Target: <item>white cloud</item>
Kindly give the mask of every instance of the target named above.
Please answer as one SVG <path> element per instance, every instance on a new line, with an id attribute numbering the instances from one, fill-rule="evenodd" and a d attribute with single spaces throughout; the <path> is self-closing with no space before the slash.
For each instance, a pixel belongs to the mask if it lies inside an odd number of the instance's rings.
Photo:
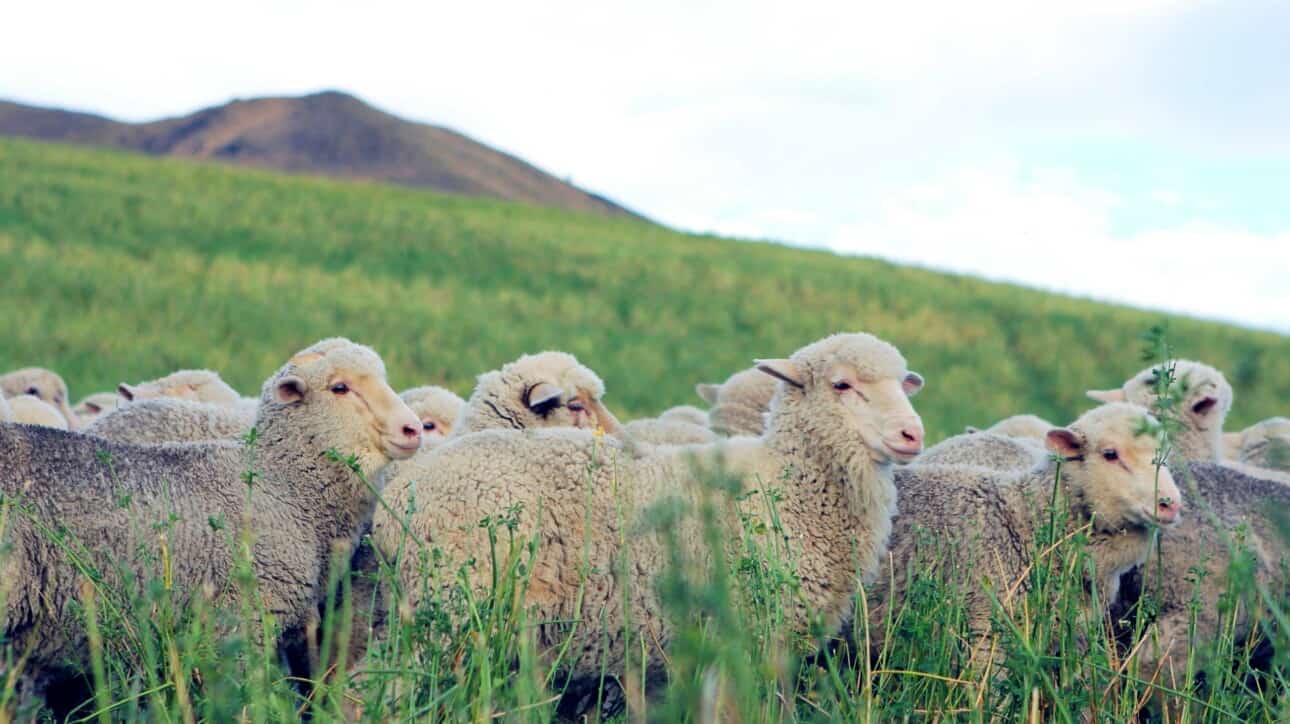
<path id="1" fill-rule="evenodd" d="M 1212 318 L 1241 321 L 1270 329 L 1290 332 L 1290 233 L 1263 235 L 1195 220 L 1165 228 L 1123 236 L 1112 234 L 1111 211 L 1123 202 L 1112 194 L 1084 187 L 1067 174 L 1055 170 L 1025 175 L 1015 164 L 1003 164 L 959 170 L 920 185 L 888 193 L 866 219 L 839 227 L 825 245 L 839 252 L 870 255 L 1165 310 Z"/>
<path id="2" fill-rule="evenodd" d="M 1152 200 L 1160 204 L 1167 206 L 1177 206 L 1182 200 L 1181 194 L 1175 191 L 1167 189 L 1156 189 L 1149 192 L 1148 197 Z"/>

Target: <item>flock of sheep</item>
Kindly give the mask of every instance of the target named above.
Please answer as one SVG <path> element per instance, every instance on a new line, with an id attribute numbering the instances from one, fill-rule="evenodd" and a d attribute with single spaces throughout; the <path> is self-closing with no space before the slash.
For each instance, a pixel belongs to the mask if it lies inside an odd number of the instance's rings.
<path id="1" fill-rule="evenodd" d="M 1038 511 L 1060 476 L 1073 530 L 1086 528 L 1097 579 L 1088 581 L 1090 613 L 1120 612 L 1146 589 L 1161 601 L 1154 639 L 1137 650 L 1144 669 L 1177 686 L 1191 645 L 1218 634 L 1217 601 L 1224 588 L 1229 533 L 1241 526 L 1261 580 L 1273 582 L 1287 553 L 1266 506 L 1290 504 L 1290 477 L 1271 468 L 1270 455 L 1290 441 L 1290 421 L 1278 417 L 1234 436 L 1221 433 L 1234 395 L 1220 372 L 1199 362 L 1175 362 L 1185 398 L 1178 409 L 1183 426 L 1164 468 L 1157 436 L 1142 433 L 1155 395 L 1150 368 L 1111 391 L 1089 393 L 1101 403 L 1065 427 L 1025 415 L 924 448 L 922 423 L 910 400 L 924 384 L 895 347 L 866 333 L 837 334 L 696 390 L 710 408 L 677 407 L 656 418 L 620 423 L 603 404 L 603 381 L 568 353 L 530 354 L 482 376 L 468 401 L 436 386 L 394 393 L 375 351 L 341 338 L 324 340 L 294 355 L 264 385 L 258 399 L 243 398 L 212 371 L 188 371 L 89 397 L 72 409 L 63 379 L 49 370 L 30 368 L 0 376 L 0 481 L 8 515 L 7 552 L 0 561 L 5 641 L 27 653 L 22 685 L 33 698 L 85 664 L 86 635 L 77 604 L 83 572 L 47 531 L 61 529 L 83 543 L 110 584 L 126 586 L 158 576 L 157 562 L 133 554 L 157 541 L 154 523 L 166 520 L 167 575 L 179 596 L 232 599 L 236 532 L 251 531 L 258 593 L 276 622 L 283 651 L 307 649 L 319 623 L 337 549 L 354 553 L 348 572 L 359 587 L 380 557 L 396 563 L 401 607 L 460 585 L 458 580 L 428 580 L 413 549 L 436 549 L 456 563 L 472 560 L 468 584 L 484 590 L 492 579 L 489 534 L 478 521 L 518 509 L 517 533 L 538 540 L 527 595 L 544 651 L 569 645 L 560 664 L 575 683 L 625 671 L 627 652 L 646 642 L 647 669 L 659 675 L 672 632 L 653 582 L 671 560 L 660 534 L 640 532 L 639 513 L 669 496 L 695 500 L 704 476 L 717 469 L 739 477 L 746 489 L 776 489 L 776 517 L 791 548 L 801 586 L 790 622 L 805 632 L 814 620 L 839 636 L 856 628 L 856 594 L 864 594 L 868 622 L 884 622 L 888 605 L 900 603 L 922 540 L 941 542 L 936 564 L 966 585 L 976 654 L 989 664 L 991 598 L 972 586 L 989 576 L 1004 604 L 1017 595 L 1036 550 Z M 354 666 L 368 641 L 383 635 L 381 590 L 356 597 Z M 1196 629 L 1189 630 L 1192 567 L 1207 565 Z M 765 499 L 752 495 L 725 504 L 729 527 L 742 511 L 765 516 Z M 695 524 L 683 523 L 678 540 L 699 561 L 707 549 Z M 1159 528 L 1163 576 L 1141 576 Z M 875 650 L 882 645 L 883 626 L 874 624 L 865 636 Z M 1237 634 L 1250 635 L 1252 611 L 1241 615 Z M 372 548 L 357 545 L 370 532 Z"/>

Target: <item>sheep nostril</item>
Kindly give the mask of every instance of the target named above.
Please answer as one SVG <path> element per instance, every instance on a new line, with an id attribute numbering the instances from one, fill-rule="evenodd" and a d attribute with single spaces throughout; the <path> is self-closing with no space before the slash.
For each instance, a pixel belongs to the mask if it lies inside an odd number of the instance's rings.
<path id="1" fill-rule="evenodd" d="M 402 431 L 405 437 L 413 439 L 418 439 L 421 435 L 421 431 L 420 426 L 404 425 Z"/>
<path id="2" fill-rule="evenodd" d="M 923 436 L 922 432 L 917 430 L 903 429 L 901 431 L 902 438 L 907 442 L 911 444 L 917 444 L 921 443 Z"/>

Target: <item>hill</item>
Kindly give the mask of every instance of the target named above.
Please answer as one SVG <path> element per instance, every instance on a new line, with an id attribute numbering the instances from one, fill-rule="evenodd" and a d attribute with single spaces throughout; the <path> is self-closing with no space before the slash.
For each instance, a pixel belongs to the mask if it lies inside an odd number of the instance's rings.
<path id="1" fill-rule="evenodd" d="M 31 364 L 52 366 L 67 375 L 74 397 L 189 366 L 209 366 L 251 393 L 290 353 L 326 335 L 344 335 L 371 344 L 384 355 L 397 388 L 436 382 L 468 394 L 476 375 L 527 352 L 555 347 L 573 352 L 605 377 L 612 409 L 627 417 L 657 412 L 673 404 L 697 402 L 693 383 L 720 379 L 757 357 L 780 356 L 835 330 L 869 330 L 897 344 L 929 383 L 917 402 L 933 439 L 1022 410 L 1065 421 L 1090 405 L 1082 391 L 1115 385 L 1140 367 L 1138 334 L 1164 320 L 1181 355 L 1209 361 L 1227 372 L 1238 393 L 1232 424 L 1243 425 L 1290 409 L 1290 338 L 859 258 L 673 232 L 649 223 L 379 185 L 343 182 L 30 141 L 0 139 L 0 257 L 7 262 L 0 290 L 0 370 Z"/>
<path id="2" fill-rule="evenodd" d="M 0 135 L 21 136 L 44 140 L 117 147 L 151 154 L 206 159 L 298 173 L 376 180 L 471 196 L 480 196 L 606 215 L 634 215 L 628 210 L 600 196 L 575 187 L 515 157 L 495 150 L 447 128 L 406 121 L 377 109 L 352 96 L 334 91 L 303 96 L 237 100 L 180 117 L 139 124 L 125 123 L 94 115 L 0 101 Z"/>

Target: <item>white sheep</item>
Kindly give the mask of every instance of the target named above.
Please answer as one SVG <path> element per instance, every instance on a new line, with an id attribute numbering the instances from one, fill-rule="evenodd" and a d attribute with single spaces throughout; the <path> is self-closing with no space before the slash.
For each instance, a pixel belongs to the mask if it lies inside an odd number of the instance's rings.
<path id="1" fill-rule="evenodd" d="M 139 556 L 139 550 L 157 545 L 157 530 L 165 531 L 169 581 L 178 606 L 205 591 L 213 591 L 217 605 L 230 604 L 240 589 L 232 580 L 240 536 L 247 526 L 255 539 L 251 566 L 261 602 L 283 631 L 281 646 L 296 646 L 315 623 L 336 543 L 351 544 L 376 504 L 375 492 L 350 466 L 373 478 L 392 458 L 406 458 L 417 450 L 421 423 L 386 383 L 384 365 L 373 350 L 339 338 L 319 342 L 294 357 L 263 385 L 254 450 L 233 441 L 153 446 L 121 444 L 91 436 L 17 425 L 0 425 L 0 491 L 15 504 L 5 530 L 10 551 L 2 563 L 3 634 L 8 644 L 23 652 L 36 694 L 67 666 L 85 672 L 88 648 L 78 607 L 85 566 L 103 572 L 105 589 L 124 590 L 161 575 L 152 556 Z M 71 541 L 81 541 L 79 564 L 64 553 Z M 59 541 L 40 531 L 61 530 Z M 243 478 L 248 469 L 256 474 L 251 485 Z M 329 450 L 349 457 L 333 461 Z"/>
<path id="2" fill-rule="evenodd" d="M 775 382 L 753 368 L 737 372 L 720 385 L 703 383 L 696 386 L 696 393 L 710 404 L 709 417 L 709 427 L 719 435 L 728 436 L 748 435 L 755 436 L 762 434 L 766 426 L 766 414 L 775 391 Z"/>
<path id="3" fill-rule="evenodd" d="M 117 392 L 108 392 L 91 394 L 82 399 L 72 410 L 73 414 L 77 417 L 79 426 L 83 427 L 89 424 L 100 415 L 115 409 L 123 401 Z"/>
<path id="4" fill-rule="evenodd" d="M 616 419 L 601 402 L 605 386 L 599 377 L 568 353 L 548 351 L 524 356 L 498 370 L 479 375 L 475 389 L 454 426 L 453 435 L 462 435 L 495 428 L 527 429 L 543 427 L 573 427 L 591 429 L 599 428 L 611 434 L 618 433 L 620 426 Z"/>
<path id="5" fill-rule="evenodd" d="M 891 605 L 899 610 L 912 577 L 938 577 L 960 586 L 965 596 L 976 655 L 986 652 L 992 601 L 980 583 L 988 577 L 1001 603 L 1010 607 L 1013 596 L 1023 593 L 1027 569 L 1038 546 L 1037 533 L 1050 519 L 1043 509 L 1051 499 L 1057 479 L 1056 462 L 1047 462 L 1019 475 L 962 465 L 909 466 L 896 472 L 895 480 L 900 498 L 900 511 L 894 522 L 889 560 L 874 585 L 869 588 L 869 638 L 875 651 L 882 647 Z M 1117 602 L 1121 575 L 1147 559 L 1154 525 L 1175 525 L 1180 518 L 1182 498 L 1167 468 L 1158 469 L 1153 460 L 1158 448 L 1156 437 L 1138 433 L 1150 413 L 1140 406 L 1117 402 L 1090 410 L 1066 428 L 1055 428 L 1046 434 L 1047 449 L 1061 458 L 1061 488 L 1070 512 L 1066 532 L 1090 525 L 1088 549 L 1094 565 L 1101 608 Z"/>
<path id="6" fill-rule="evenodd" d="M 35 396 L 29 395 L 21 395 L 8 400 L 13 422 L 62 430 L 68 430 L 69 426 L 65 417 L 52 405 Z"/>
<path id="7" fill-rule="evenodd" d="M 233 406 L 241 403 L 243 398 L 215 372 L 208 370 L 181 370 L 160 378 L 135 385 L 121 383 L 118 388 L 119 395 L 126 401 L 138 401 L 165 397 L 181 399 L 212 404 Z M 252 408 L 259 402 L 253 401 Z"/>
<path id="8" fill-rule="evenodd" d="M 8 401 L 4 396 L 0 395 L 0 423 L 13 421 L 13 413 Z"/>
<path id="9" fill-rule="evenodd" d="M 1220 461 L 1223 451 L 1222 427 L 1233 402 L 1233 391 L 1223 374 L 1211 366 L 1189 360 L 1171 360 L 1168 365 L 1173 366 L 1175 379 L 1183 394 L 1182 403 L 1177 412 L 1181 418 L 1182 429 L 1176 436 L 1176 454 L 1189 461 Z M 1117 389 L 1088 391 L 1088 397 L 1101 402 L 1116 402 L 1125 401 L 1151 408 L 1157 399 L 1154 384 L 1160 365 L 1155 365 L 1139 372 Z"/>
<path id="10" fill-rule="evenodd" d="M 467 572 L 471 588 L 486 587 L 492 575 L 488 538 L 477 522 L 522 505 L 516 536 L 539 540 L 524 601 L 533 607 L 538 645 L 549 652 L 571 634 L 574 640 L 561 664 L 576 678 L 597 676 L 603 663 L 612 674 L 622 675 L 627 645 L 649 642 L 651 666 L 657 665 L 671 632 L 655 592 L 655 580 L 669 560 L 661 534 L 636 532 L 640 513 L 655 502 L 674 497 L 695 501 L 706 489 L 694 465 L 713 466 L 724 460 L 746 485 L 774 487 L 779 497 L 778 518 L 801 575 L 800 601 L 790 614 L 793 625 L 803 631 L 812 613 L 835 631 L 847 614 L 862 579 L 872 579 L 885 548 L 896 503 L 891 462 L 912 459 L 921 449 L 924 428 L 908 399 L 924 385 L 895 348 L 869 334 L 837 334 L 798 350 L 791 358 L 761 361 L 758 369 L 781 381 L 762 438 L 740 437 L 706 445 L 656 448 L 644 456 L 625 455 L 614 439 L 584 430 L 491 430 L 451 439 L 431 453 L 422 479 L 389 484 L 384 495 L 395 512 L 416 504 L 405 523 L 381 509 L 374 519 L 374 540 L 386 556 L 421 546 L 441 550 L 451 562 L 477 561 Z M 417 606 L 425 581 L 416 565 L 417 554 L 409 552 L 399 560 L 399 579 L 409 606 Z M 701 560 L 705 548 L 697 531 L 684 526 L 679 543 Z M 765 515 L 764 500 L 743 499 L 750 514 Z M 632 608 L 632 630 L 625 630 L 624 601 Z M 631 560 L 629 570 L 619 576 L 621 555 Z M 429 585 L 446 588 L 452 582 L 434 579 Z"/>
<path id="11" fill-rule="evenodd" d="M 1283 417 L 1272 417 L 1259 422 L 1238 433 L 1225 433 L 1223 437 L 1225 452 L 1224 460 L 1236 461 L 1261 468 L 1290 472 L 1290 419 Z"/>
<path id="12" fill-rule="evenodd" d="M 77 419 L 69 407 L 68 387 L 60 375 L 48 369 L 32 367 L 12 371 L 0 376 L 0 396 L 12 398 L 22 395 L 31 395 L 56 408 L 67 424 L 68 429 L 78 429 Z"/>
<path id="13" fill-rule="evenodd" d="M 983 430 L 968 425 L 966 432 L 970 434 L 984 432 L 1007 437 L 1028 438 L 1042 445 L 1045 441 L 1047 433 L 1057 426 L 1033 414 L 1021 414 L 1008 417 Z"/>
<path id="14" fill-rule="evenodd" d="M 634 420 L 623 425 L 620 437 L 626 440 L 654 445 L 682 445 L 706 443 L 716 441 L 717 435 L 705 426 L 677 419 L 665 420 L 660 417 Z"/>

